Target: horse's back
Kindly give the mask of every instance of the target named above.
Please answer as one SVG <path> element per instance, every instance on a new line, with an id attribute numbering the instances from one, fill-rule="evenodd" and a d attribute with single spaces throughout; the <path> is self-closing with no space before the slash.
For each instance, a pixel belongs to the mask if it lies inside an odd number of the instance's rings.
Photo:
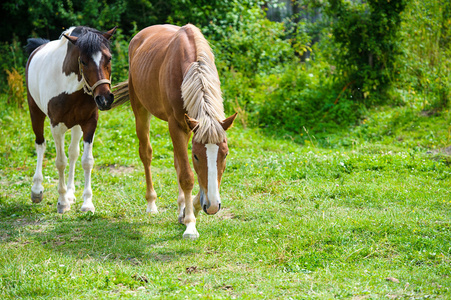
<path id="1" fill-rule="evenodd" d="M 129 49 L 130 71 L 130 84 L 133 89 L 133 94 L 138 99 L 130 99 L 133 101 L 138 101 L 152 114 L 159 118 L 167 121 L 170 116 L 175 113 L 180 121 L 184 120 L 183 102 L 180 90 L 184 73 L 190 64 L 195 61 L 196 56 L 196 52 L 194 43 L 185 32 L 185 27 L 181 27 L 173 25 L 156 25 L 145 28 L 141 31 L 132 39 Z"/>

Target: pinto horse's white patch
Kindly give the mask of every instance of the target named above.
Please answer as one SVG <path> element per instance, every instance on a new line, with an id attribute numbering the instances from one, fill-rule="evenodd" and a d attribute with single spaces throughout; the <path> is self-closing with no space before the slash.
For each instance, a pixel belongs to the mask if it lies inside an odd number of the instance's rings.
<path id="1" fill-rule="evenodd" d="M 92 58 L 98 68 L 100 65 L 100 64 L 102 57 L 102 53 L 100 51 L 96 52 L 95 54 L 93 54 Z"/>
<path id="2" fill-rule="evenodd" d="M 219 206 L 221 202 L 220 199 L 218 181 L 217 158 L 218 156 L 219 146 L 215 144 L 205 144 L 206 150 L 207 163 L 208 173 L 208 191 L 207 195 L 210 205 L 211 210 L 215 210 L 215 212 L 219 210 Z"/>
<path id="3" fill-rule="evenodd" d="M 78 74 L 72 73 L 67 76 L 63 71 L 63 65 L 67 50 L 67 45 L 69 41 L 65 38 L 61 38 L 61 39 L 49 42 L 36 52 L 30 62 L 28 69 L 28 88 L 31 95 L 40 109 L 48 116 L 48 104 L 51 99 L 63 93 L 71 94 L 83 88 L 83 81 L 78 79 Z"/>

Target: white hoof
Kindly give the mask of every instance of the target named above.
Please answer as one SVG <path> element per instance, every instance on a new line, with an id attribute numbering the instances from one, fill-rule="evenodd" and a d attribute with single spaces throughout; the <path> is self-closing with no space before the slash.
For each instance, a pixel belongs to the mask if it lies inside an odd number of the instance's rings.
<path id="1" fill-rule="evenodd" d="M 40 193 L 34 193 L 32 190 L 31 195 L 31 199 L 33 203 L 40 203 L 43 199 L 43 191 L 38 192 Z"/>
<path id="2" fill-rule="evenodd" d="M 186 239 L 191 239 L 193 240 L 198 238 L 199 236 L 199 234 L 195 226 L 195 223 L 189 223 L 188 225 L 187 223 L 187 228 L 183 234 L 183 238 Z"/>
<path id="3" fill-rule="evenodd" d="M 70 203 L 66 204 L 60 204 L 60 202 L 58 202 L 57 205 L 57 212 L 61 214 L 62 214 L 70 210 Z"/>
<path id="4" fill-rule="evenodd" d="M 95 207 L 92 205 L 84 205 L 79 209 L 83 212 L 87 212 L 89 211 L 93 213 L 95 212 Z"/>
<path id="5" fill-rule="evenodd" d="M 148 204 L 147 207 L 146 212 L 152 214 L 157 214 L 158 212 L 157 205 L 156 207 L 155 203 L 151 203 L 153 204 Z"/>
<path id="6" fill-rule="evenodd" d="M 184 234 L 183 232 L 183 238 L 185 239 L 194 240 L 198 238 L 199 237 L 199 233 L 197 231 L 194 233 L 187 233 L 186 230 Z"/>

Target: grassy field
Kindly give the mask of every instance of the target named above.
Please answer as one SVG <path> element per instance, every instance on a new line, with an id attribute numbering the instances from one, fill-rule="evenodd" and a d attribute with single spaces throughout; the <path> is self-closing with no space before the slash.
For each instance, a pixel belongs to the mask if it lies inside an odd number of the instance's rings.
<path id="1" fill-rule="evenodd" d="M 447 299 L 451 298 L 451 159 L 438 150 L 449 145 L 450 112 L 446 111 L 438 115 L 427 116 L 411 108 L 380 108 L 370 112 L 360 125 L 332 134 L 322 141 L 313 135 L 281 138 L 237 126 L 228 131 L 230 154 L 221 189 L 223 208 L 216 216 L 200 215 L 197 225 L 201 237 L 194 241 L 181 239 L 185 227 L 177 223 L 176 208 L 177 188 L 171 146 L 165 123 L 153 118 L 151 130 L 154 151 L 153 172 L 160 214 L 146 215 L 144 172 L 138 156 L 133 115 L 128 107 L 101 113 L 94 146 L 95 167 L 93 177 L 95 214 L 80 212 L 83 178 L 80 160 L 76 172 L 77 201 L 71 211 L 61 216 L 56 213 L 57 173 L 54 165 L 55 151 L 47 121 L 47 150 L 44 162 L 45 194 L 42 204 L 31 204 L 30 193 L 36 157 L 28 112 L 9 108 L 2 96 L 0 119 L 0 298 L 57 299 L 129 298 L 201 299 L 336 299 L 421 299 L 426 298 Z M 292 141 L 305 140 L 305 144 Z"/>

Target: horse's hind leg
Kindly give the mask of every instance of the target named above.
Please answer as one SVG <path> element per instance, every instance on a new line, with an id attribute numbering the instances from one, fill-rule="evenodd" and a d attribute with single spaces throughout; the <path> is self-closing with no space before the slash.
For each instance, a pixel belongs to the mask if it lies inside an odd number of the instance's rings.
<path id="1" fill-rule="evenodd" d="M 43 180 L 42 170 L 43 166 L 43 159 L 46 147 L 44 136 L 44 123 L 46 115 L 41 111 L 33 101 L 29 101 L 29 107 L 32 124 L 32 127 L 36 137 L 35 144 L 37 155 L 37 162 L 36 169 L 35 173 L 33 177 L 33 184 L 31 190 L 31 198 L 32 202 L 37 203 L 41 202 L 43 198 L 43 193 L 44 189 L 42 184 Z M 31 97 L 29 94 L 29 100 Z"/>
<path id="2" fill-rule="evenodd" d="M 79 144 L 82 134 L 81 126 L 77 125 L 71 129 L 71 142 L 68 150 L 69 162 L 69 173 L 67 187 L 67 192 L 66 194 L 68 199 L 71 204 L 75 202 L 76 199 L 74 194 L 75 192 L 74 178 L 75 176 L 75 168 L 76 162 L 79 156 Z"/>
<path id="3" fill-rule="evenodd" d="M 64 152 L 64 135 L 67 130 L 66 126 L 60 123 L 59 125 L 52 127 L 52 134 L 55 142 L 56 154 L 56 160 L 55 164 L 58 171 L 59 176 L 58 189 L 59 196 L 57 205 L 57 209 L 58 213 L 63 213 L 70 210 L 70 202 L 66 195 L 67 191 L 67 187 L 65 183 L 65 174 L 64 174 L 67 163 L 67 158 Z"/>
<path id="4" fill-rule="evenodd" d="M 146 211 L 149 213 L 158 213 L 158 210 L 156 204 L 157 195 L 154 189 L 152 180 L 151 169 L 152 154 L 153 150 L 150 144 L 149 134 L 150 128 L 150 121 L 151 115 L 143 106 L 137 107 L 134 104 L 133 108 L 135 116 L 136 127 L 136 131 L 139 142 L 139 152 L 140 158 L 143 164 L 145 173 L 146 181 L 146 193 L 147 207 Z"/>

